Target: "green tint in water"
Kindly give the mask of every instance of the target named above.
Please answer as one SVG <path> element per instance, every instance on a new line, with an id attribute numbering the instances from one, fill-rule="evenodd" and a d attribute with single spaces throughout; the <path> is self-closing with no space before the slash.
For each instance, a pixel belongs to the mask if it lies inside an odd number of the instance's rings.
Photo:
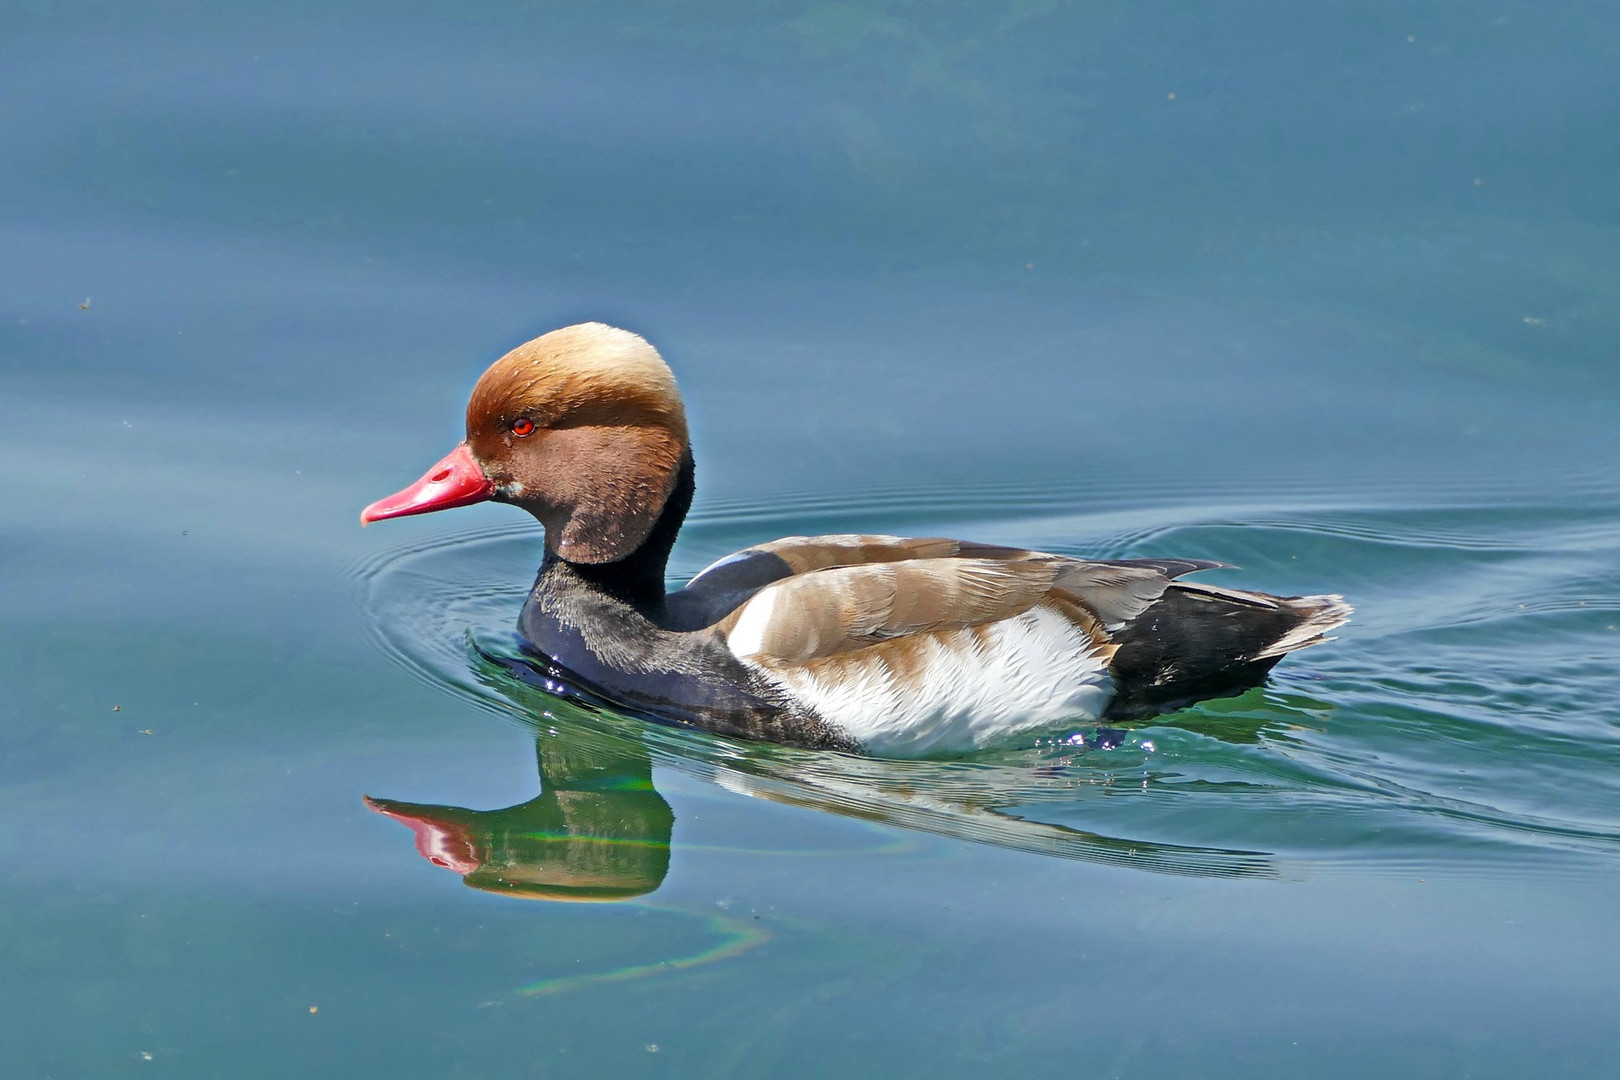
<path id="1" fill-rule="evenodd" d="M 1615 1076 L 1620 808 L 1620 318 L 1620 19 L 1604 4 L 1403 5 L 666 4 L 106 4 L 11 4 L 0 51 L 0 863 L 0 1072 L 29 1077 L 1117 1076 L 1122 1077 Z M 886 762 L 728 742 L 571 704 L 511 675 L 513 619 L 540 552 L 534 527 L 492 507 L 358 530 L 357 509 L 415 477 L 457 440 L 464 395 L 485 363 L 538 331 L 592 317 L 647 333 L 679 373 L 697 440 L 699 504 L 676 552 L 677 576 L 762 538 L 845 529 L 944 534 L 1080 554 L 1202 556 L 1242 566 L 1213 579 L 1278 592 L 1343 591 L 1358 610 L 1337 641 L 1287 659 L 1266 688 L 1116 732 L 1085 729 L 956 761 Z"/>

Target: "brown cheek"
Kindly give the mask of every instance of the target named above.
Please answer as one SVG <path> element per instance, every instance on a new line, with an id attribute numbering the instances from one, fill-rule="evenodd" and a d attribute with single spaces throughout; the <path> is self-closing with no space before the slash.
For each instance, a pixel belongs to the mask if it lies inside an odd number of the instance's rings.
<path id="1" fill-rule="evenodd" d="M 499 485 L 510 482 L 514 477 L 514 456 L 510 438 L 491 432 L 481 432 L 468 438 L 469 447 L 491 481 Z"/>
<path id="2" fill-rule="evenodd" d="M 552 432 L 538 428 L 532 435 L 513 442 L 500 463 L 507 479 L 523 486 L 522 501 L 549 504 L 557 498 L 558 467 L 555 440 L 551 438 Z"/>

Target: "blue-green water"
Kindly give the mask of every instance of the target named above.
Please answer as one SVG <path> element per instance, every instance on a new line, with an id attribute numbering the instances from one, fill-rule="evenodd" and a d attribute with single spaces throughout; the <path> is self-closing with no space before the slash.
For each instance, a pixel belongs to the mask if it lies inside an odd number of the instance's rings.
<path id="1" fill-rule="evenodd" d="M 0 17 L 0 343 L 0 1058 L 9 1077 L 1005 1076 L 1615 1076 L 1620 811 L 1620 19 L 1613 5 L 967 4 L 490 5 L 340 2 L 316 5 L 9 3 Z M 412 479 L 455 441 L 465 392 L 491 358 L 537 332 L 586 317 L 628 325 L 659 344 L 683 381 L 697 440 L 699 496 L 674 572 L 778 534 L 859 530 L 951 535 L 1095 555 L 1191 555 L 1240 565 L 1211 579 L 1278 592 L 1343 591 L 1358 609 L 1337 642 L 1288 659 L 1267 688 L 1141 725 L 944 762 L 883 762 L 727 742 L 569 706 L 501 668 L 539 538 L 511 509 L 485 506 L 358 530 L 358 507 Z M 424 847 L 493 890 L 469 889 L 362 795 L 448 822 Z M 519 897 L 562 883 L 630 898 L 591 905 Z"/>

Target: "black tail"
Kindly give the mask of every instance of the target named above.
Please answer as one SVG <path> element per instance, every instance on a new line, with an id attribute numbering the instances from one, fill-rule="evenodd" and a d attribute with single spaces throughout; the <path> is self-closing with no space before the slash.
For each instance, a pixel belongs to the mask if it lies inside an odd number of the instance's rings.
<path id="1" fill-rule="evenodd" d="M 1178 708 L 1199 700 L 1236 694 L 1260 683 L 1283 654 L 1328 640 L 1323 635 L 1347 621 L 1352 609 L 1340 596 L 1279 597 L 1179 582 L 1167 588 L 1160 599 L 1112 636 L 1119 647 L 1111 664 L 1117 691 L 1104 719 L 1130 719 Z"/>

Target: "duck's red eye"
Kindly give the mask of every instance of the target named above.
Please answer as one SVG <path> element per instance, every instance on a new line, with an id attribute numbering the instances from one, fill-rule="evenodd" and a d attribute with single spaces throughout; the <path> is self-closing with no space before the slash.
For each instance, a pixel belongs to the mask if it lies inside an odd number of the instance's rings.
<path id="1" fill-rule="evenodd" d="M 525 437 L 531 434 L 535 429 L 534 423 L 529 418 L 521 417 L 513 421 L 511 427 L 512 433 L 519 437 Z"/>

